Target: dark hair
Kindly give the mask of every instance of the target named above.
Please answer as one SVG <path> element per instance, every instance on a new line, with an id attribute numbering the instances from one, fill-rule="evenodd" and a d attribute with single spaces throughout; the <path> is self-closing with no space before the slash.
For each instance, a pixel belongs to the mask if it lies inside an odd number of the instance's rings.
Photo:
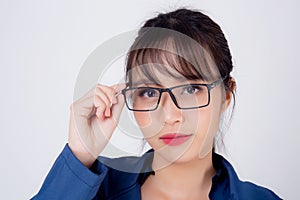
<path id="1" fill-rule="evenodd" d="M 234 92 L 235 86 L 235 82 L 230 74 L 233 68 L 232 58 L 227 41 L 219 25 L 200 11 L 183 8 L 181 8 L 174 11 L 166 13 L 161 13 L 157 16 L 151 19 L 147 20 L 139 31 L 137 36 L 127 55 L 126 70 L 126 78 L 130 85 L 132 78 L 130 72 L 135 66 L 151 63 L 165 63 L 165 62 L 187 79 L 202 79 L 206 72 L 210 72 L 209 61 L 208 56 L 213 61 L 221 77 L 226 77 L 223 81 L 226 93 L 233 93 L 233 110 L 235 105 L 235 96 Z M 160 28 L 163 30 L 172 30 L 183 34 L 196 41 L 202 48 L 197 51 L 195 47 L 184 41 L 178 41 L 169 35 L 159 33 L 160 31 L 154 33 L 146 29 L 151 27 Z M 158 44 L 158 46 L 165 46 L 170 45 L 170 42 L 180 55 L 157 48 L 150 48 L 154 44 Z M 152 71 L 151 68 L 142 68 L 141 71 L 145 76 L 151 80 L 155 79 L 155 75 Z M 166 68 L 162 68 L 163 72 L 171 73 Z"/>

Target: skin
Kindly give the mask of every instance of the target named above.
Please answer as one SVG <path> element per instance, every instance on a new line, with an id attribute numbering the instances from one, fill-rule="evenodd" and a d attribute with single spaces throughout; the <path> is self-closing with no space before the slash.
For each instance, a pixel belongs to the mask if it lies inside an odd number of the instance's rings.
<path id="1" fill-rule="evenodd" d="M 211 181 L 215 171 L 212 165 L 212 151 L 213 139 L 218 129 L 219 122 L 221 113 L 225 111 L 229 105 L 231 98 L 231 93 L 224 95 L 224 89 L 221 84 L 211 90 L 211 101 L 209 106 L 200 109 L 182 110 L 176 107 L 168 94 L 164 92 L 159 106 L 157 110 L 149 112 L 134 112 L 135 118 L 143 133 L 146 139 L 155 151 L 152 169 L 156 170 L 155 176 L 149 176 L 142 186 L 141 191 L 142 199 L 208 199 L 208 195 L 211 187 Z M 106 86 L 98 84 L 70 106 L 70 113 L 69 136 L 68 144 L 76 157 L 88 168 L 92 165 L 109 141 L 117 125 L 122 110 L 124 106 L 124 99 L 122 95 L 116 96 L 114 95 L 126 86 L 122 84 L 111 86 Z M 190 139 L 184 143 L 178 146 L 173 147 L 165 145 L 159 138 L 162 134 L 178 132 L 193 135 Z M 184 84 L 184 81 L 162 74 L 157 71 L 158 78 L 162 81 L 160 87 L 169 87 Z M 142 78 L 135 74 L 135 79 Z M 197 83 L 204 83 L 198 80 Z"/>
<path id="2" fill-rule="evenodd" d="M 172 199 L 208 199 L 208 195 L 211 187 L 211 180 L 215 173 L 212 163 L 212 153 L 213 139 L 219 127 L 220 116 L 228 107 L 231 99 L 231 95 L 225 95 L 225 99 L 222 95 L 224 89 L 221 84 L 211 90 L 211 101 L 209 105 L 200 109 L 182 110 L 177 108 L 168 93 L 163 93 L 159 106 L 156 111 L 146 112 L 134 112 L 135 118 L 143 133 L 147 141 L 155 151 L 153 163 L 152 167 L 155 171 L 155 176 L 151 175 L 142 186 L 141 191 L 142 199 Z M 176 146 L 168 146 L 159 138 L 163 135 L 169 133 L 177 133 L 192 134 L 191 138 L 183 144 Z M 175 78 L 157 72 L 156 74 L 159 80 L 163 80 L 159 83 L 165 87 L 173 87 L 184 83 Z M 140 86 L 162 87 L 154 83 L 140 84 Z M 136 74 L 133 79 L 134 82 L 144 78 Z M 200 80 L 191 81 L 185 80 L 190 83 L 206 83 Z"/>
<path id="3" fill-rule="evenodd" d="M 120 115 L 125 103 L 122 95 L 116 96 L 114 95 L 127 86 L 125 84 L 121 84 L 110 86 L 108 86 L 97 84 L 79 99 L 73 102 L 70 107 L 69 131 L 68 138 L 68 144 L 73 153 L 86 167 L 90 168 L 109 141 L 119 121 Z"/>

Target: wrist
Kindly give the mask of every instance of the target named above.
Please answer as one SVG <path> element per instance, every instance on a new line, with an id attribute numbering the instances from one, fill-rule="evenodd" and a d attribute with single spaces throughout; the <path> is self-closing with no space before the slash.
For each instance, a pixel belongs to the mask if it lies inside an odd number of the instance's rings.
<path id="1" fill-rule="evenodd" d="M 81 163 L 88 168 L 90 168 L 93 164 L 95 162 L 96 158 L 89 153 L 84 147 L 85 146 L 79 145 L 75 145 L 71 142 L 68 143 L 68 144 L 72 152 Z"/>

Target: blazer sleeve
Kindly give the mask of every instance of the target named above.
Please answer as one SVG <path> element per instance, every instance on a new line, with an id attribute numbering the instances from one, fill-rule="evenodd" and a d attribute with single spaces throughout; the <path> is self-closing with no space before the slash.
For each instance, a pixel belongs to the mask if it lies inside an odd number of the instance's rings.
<path id="1" fill-rule="evenodd" d="M 80 200 L 84 199 L 86 200 L 93 199 L 96 195 L 98 191 L 100 186 L 104 179 L 107 173 L 108 169 L 103 165 L 97 161 L 96 162 L 97 167 L 95 167 L 91 170 L 83 165 L 76 157 L 72 152 L 67 143 L 63 150 L 56 160 L 50 171 L 47 176 L 41 188 L 37 194 L 31 200 L 62 200 L 60 199 L 69 200 Z"/>

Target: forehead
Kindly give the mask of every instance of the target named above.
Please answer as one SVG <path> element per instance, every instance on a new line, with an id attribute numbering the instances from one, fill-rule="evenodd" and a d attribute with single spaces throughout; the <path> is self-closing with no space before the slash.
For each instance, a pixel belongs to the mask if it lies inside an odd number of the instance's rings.
<path id="1" fill-rule="evenodd" d="M 166 85 L 172 82 L 180 83 L 195 80 L 202 80 L 206 82 L 210 82 L 214 80 L 218 77 L 219 73 L 218 69 L 215 65 L 213 61 L 210 57 L 203 54 L 194 55 L 196 62 L 191 62 L 183 57 L 175 53 L 163 50 L 157 49 L 142 49 L 133 52 L 132 54 L 129 54 L 130 59 L 127 63 L 127 81 L 129 84 L 129 86 L 134 85 L 136 81 L 141 80 L 147 80 L 148 82 L 159 83 L 162 85 Z"/>
<path id="2" fill-rule="evenodd" d="M 159 82 L 168 78 L 174 78 L 175 80 L 179 80 L 183 78 L 190 80 L 200 79 L 208 81 L 214 80 L 219 74 L 219 70 L 209 52 L 209 48 L 198 41 L 186 35 L 168 29 L 154 28 L 146 28 L 140 33 L 128 53 L 127 67 L 126 70 L 129 84 L 139 77 L 145 77 L 150 80 L 155 80 Z"/>
<path id="3" fill-rule="evenodd" d="M 179 72 L 173 68 L 169 66 L 155 64 L 157 65 L 145 65 L 133 68 L 131 72 L 132 75 L 131 84 L 133 87 L 136 86 L 152 84 L 157 85 L 164 87 L 169 87 L 182 84 L 195 82 L 196 81 L 199 83 L 203 83 L 205 82 L 202 78 L 198 77 L 192 78 L 194 79 L 189 79 Z"/>

